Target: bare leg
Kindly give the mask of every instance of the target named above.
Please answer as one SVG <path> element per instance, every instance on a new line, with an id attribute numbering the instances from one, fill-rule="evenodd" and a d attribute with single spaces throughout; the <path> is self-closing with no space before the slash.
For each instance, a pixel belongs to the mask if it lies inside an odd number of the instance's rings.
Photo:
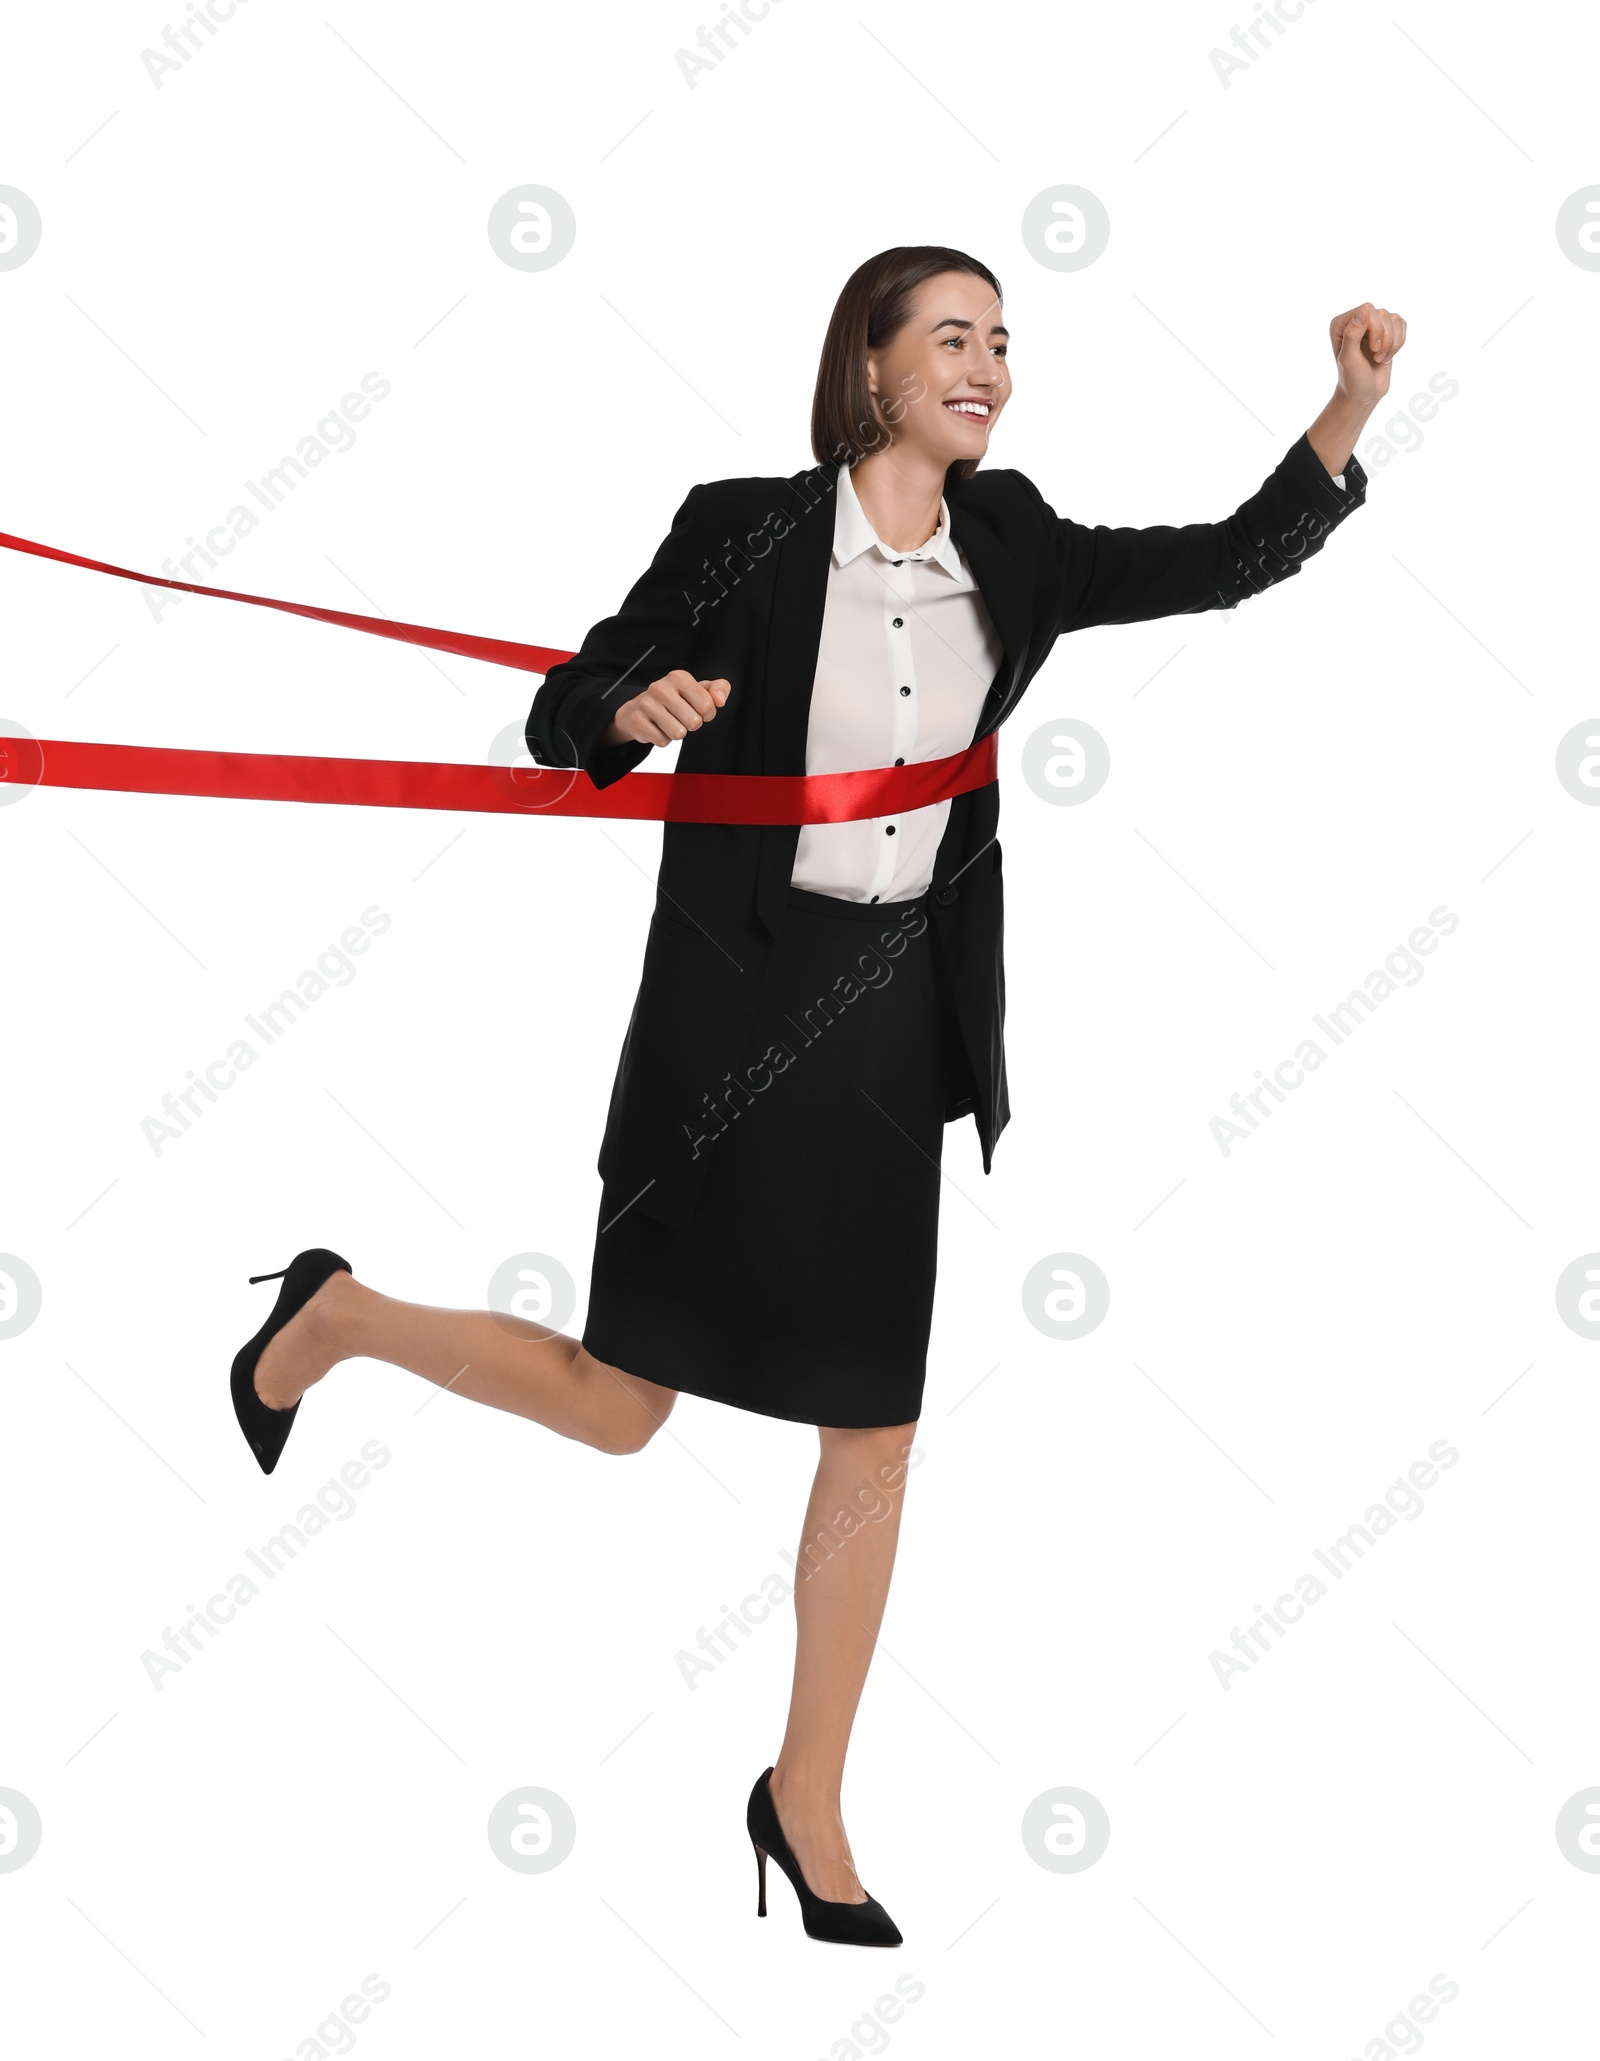
<path id="1" fill-rule="evenodd" d="M 805 1519 L 795 1591 L 797 1649 L 788 1725 L 769 1785 L 782 1827 L 813 1893 L 831 1902 L 861 1902 L 867 1898 L 855 1871 L 840 1809 L 842 1774 L 850 1734 L 884 1609 L 896 1551 L 907 1454 L 916 1428 L 914 1424 L 858 1430 L 821 1427 L 821 1455 Z"/>
<path id="2" fill-rule="evenodd" d="M 678 1393 L 595 1360 L 576 1340 L 508 1315 L 431 1307 L 387 1297 L 337 1271 L 267 1345 L 256 1371 L 257 1394 L 271 1408 L 287 1408 L 341 1360 L 364 1356 L 402 1367 L 458 1395 L 535 1420 L 562 1435 L 617 1455 L 641 1450 L 670 1411 Z"/>

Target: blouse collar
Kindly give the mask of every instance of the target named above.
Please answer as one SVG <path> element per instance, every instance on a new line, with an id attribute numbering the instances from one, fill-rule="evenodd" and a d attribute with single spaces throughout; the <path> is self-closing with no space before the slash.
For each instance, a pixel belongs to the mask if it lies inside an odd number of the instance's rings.
<path id="1" fill-rule="evenodd" d="M 833 555 L 835 564 L 842 567 L 864 551 L 874 550 L 890 564 L 928 562 L 939 565 L 961 587 L 973 583 L 953 542 L 949 507 L 941 495 L 938 524 L 934 535 L 914 551 L 896 550 L 879 539 L 856 493 L 849 465 L 840 464 L 838 470 Z"/>

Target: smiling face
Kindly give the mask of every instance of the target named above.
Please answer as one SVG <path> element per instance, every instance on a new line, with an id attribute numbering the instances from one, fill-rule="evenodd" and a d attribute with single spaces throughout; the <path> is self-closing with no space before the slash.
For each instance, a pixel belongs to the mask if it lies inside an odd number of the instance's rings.
<path id="1" fill-rule="evenodd" d="M 1008 338 L 999 304 L 987 280 L 973 274 L 949 271 L 930 278 L 916 289 L 911 317 L 886 347 L 868 352 L 869 383 L 898 446 L 926 456 L 942 469 L 959 460 L 980 460 L 1011 387 L 1007 361 Z"/>

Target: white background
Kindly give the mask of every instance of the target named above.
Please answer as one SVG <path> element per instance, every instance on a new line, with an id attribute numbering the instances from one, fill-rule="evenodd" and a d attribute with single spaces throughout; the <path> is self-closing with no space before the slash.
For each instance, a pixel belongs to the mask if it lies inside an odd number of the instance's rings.
<path id="1" fill-rule="evenodd" d="M 393 391 L 228 561 L 216 584 L 569 648 L 622 597 L 694 481 L 800 468 L 826 315 L 855 264 L 891 243 L 949 242 L 1000 274 L 1016 392 L 991 451 L 1081 521 L 1219 521 L 1253 490 L 1329 396 L 1328 318 L 1367 297 L 1405 313 L 1411 336 L 1364 443 L 1370 497 L 1300 577 L 1236 612 L 1089 633 L 1060 645 L 1002 738 L 1013 1120 L 985 1180 L 970 1121 L 950 1130 L 934 1343 L 898 1570 L 845 1784 L 856 1861 L 907 1937 L 892 1957 L 811 1944 L 784 1883 L 757 1924 L 743 1802 L 780 1740 L 793 1628 L 782 1610 L 691 1692 L 674 1658 L 793 1549 L 816 1446 L 809 1430 L 686 1398 L 643 1457 L 612 1460 L 368 1362 L 347 1364 L 309 1399 L 277 1475 L 258 1475 L 226 1403 L 227 1363 L 270 1305 L 244 1278 L 325 1242 L 388 1292 L 475 1307 L 509 1255 L 553 1254 L 584 1290 L 599 1187 L 593 1158 L 649 919 L 657 829 L 41 790 L 0 813 L 9 1000 L 0 1239 L 44 1284 L 38 1322 L 0 1346 L 7 1616 L 0 1778 L 41 1813 L 38 1855 L 0 1880 L 7 2044 L 30 2055 L 315 2055 L 350 2039 L 325 2021 L 369 1973 L 392 1990 L 356 2033 L 375 2058 L 447 2051 L 939 2056 L 1069 2045 L 1104 2055 L 1500 2055 L 1577 2029 L 1600 1882 L 1559 1850 L 1556 1811 L 1599 1779 L 1592 1621 L 1597 1350 L 1556 1309 L 1557 1277 L 1594 1247 L 1594 852 L 1600 824 L 1554 777 L 1558 740 L 1597 713 L 1590 638 L 1596 276 L 1557 247 L 1557 207 L 1593 180 L 1594 24 L 1566 7 L 1506 32 L 1488 8 L 1317 3 L 1224 87 L 1229 7 L 1162 4 L 1046 15 L 781 1 L 716 69 L 686 84 L 694 8 L 303 7 L 252 0 L 158 89 L 140 60 L 163 15 L 90 2 L 9 24 L 0 177 L 36 202 L 44 241 L 1 285 L 9 532 L 156 572 L 374 371 Z M 5 554 L 3 713 L 41 737 L 479 762 L 531 698 L 528 676 L 193 596 L 155 620 L 138 585 Z M 374 903 L 392 926 L 278 1046 L 158 1155 L 140 1123 Z M 393 1455 L 336 1522 L 159 1691 L 140 1660 L 372 1438 Z M 1209 1126 L 1442 903 L 1460 925 L 1329 1062 L 1227 1156 Z M 1210 1658 L 1443 1439 L 1460 1460 L 1265 1657 L 1223 1689 Z M 1110 210 L 1110 248 L 1082 272 L 1047 270 L 1022 245 L 1023 208 L 1056 183 L 1087 186 Z M 1092 803 L 1049 807 L 1017 771 L 1025 739 L 1065 715 L 1105 737 L 1113 771 Z M 532 1784 L 569 1801 L 578 1843 L 545 1875 L 502 1867 L 484 1833 L 495 1800 Z M 1022 1277 L 1054 1252 L 1092 1257 L 1112 1286 L 1107 1320 L 1070 1344 L 1027 1321 Z M 579 225 L 564 263 L 522 273 L 489 247 L 490 206 L 525 182 L 561 191 Z M 1019 1833 L 1029 1803 L 1071 1785 L 1109 1813 L 1108 1852 L 1078 1874 L 1038 1866 Z M 1373 442 L 1436 373 L 1460 383 L 1414 445 L 1380 464 Z M 1424 2029 L 1394 2021 L 1437 1975 L 1460 1990 Z M 923 1991 L 891 2026 L 875 2002 L 908 1973 Z"/>

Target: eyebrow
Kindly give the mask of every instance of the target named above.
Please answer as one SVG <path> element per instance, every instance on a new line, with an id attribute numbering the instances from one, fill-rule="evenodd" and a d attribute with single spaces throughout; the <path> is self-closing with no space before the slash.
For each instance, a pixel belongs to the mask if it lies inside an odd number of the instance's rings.
<path id="1" fill-rule="evenodd" d="M 976 326 L 973 322 L 964 318 L 944 318 L 932 326 L 933 331 L 946 326 L 956 326 L 966 330 Z M 992 324 L 989 333 L 1009 337 L 1010 331 L 1002 324 Z"/>

